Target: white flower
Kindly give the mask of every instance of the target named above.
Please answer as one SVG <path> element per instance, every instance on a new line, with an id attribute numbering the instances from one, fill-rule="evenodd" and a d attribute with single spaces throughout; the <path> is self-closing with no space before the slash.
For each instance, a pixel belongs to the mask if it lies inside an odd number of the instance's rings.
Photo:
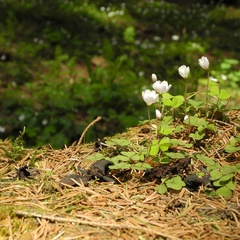
<path id="1" fill-rule="evenodd" d="M 190 116 L 186 115 L 184 117 L 184 121 L 186 121 L 189 117 Z"/>
<path id="2" fill-rule="evenodd" d="M 214 81 L 212 82 L 218 83 L 219 82 L 218 79 L 211 77 L 209 77 L 209 80 Z"/>
<path id="3" fill-rule="evenodd" d="M 190 68 L 184 65 L 180 66 L 178 69 L 179 75 L 185 79 L 188 78 L 188 77 L 190 73 Z"/>
<path id="4" fill-rule="evenodd" d="M 199 59 L 199 64 L 203 69 L 207 70 L 209 67 L 209 62 L 208 58 L 203 56 L 203 57 Z"/>
<path id="5" fill-rule="evenodd" d="M 162 116 L 161 112 L 157 109 L 155 110 L 156 116 L 156 118 L 161 119 L 162 117 Z"/>
<path id="6" fill-rule="evenodd" d="M 4 133 L 6 129 L 4 128 L 6 127 L 0 126 L 0 133 Z"/>
<path id="7" fill-rule="evenodd" d="M 155 82 L 152 86 L 157 93 L 161 94 L 166 92 L 170 90 L 168 89 L 170 89 L 172 85 L 168 85 L 168 82 L 166 81 L 162 81 L 162 82 L 158 80 L 158 81 Z"/>
<path id="8" fill-rule="evenodd" d="M 173 35 L 172 38 L 172 40 L 177 41 L 181 38 L 177 35 Z"/>
<path id="9" fill-rule="evenodd" d="M 153 73 L 151 76 L 153 82 L 156 82 L 157 80 L 157 78 L 156 74 Z"/>
<path id="10" fill-rule="evenodd" d="M 147 89 L 147 90 L 142 91 L 142 97 L 144 101 L 145 101 L 148 106 L 150 106 L 152 104 L 156 102 L 159 96 L 156 92 L 155 90 L 151 90 Z"/>
<path id="11" fill-rule="evenodd" d="M 226 79 L 227 81 L 227 76 L 225 74 L 221 74 L 221 79 L 225 81 Z"/>

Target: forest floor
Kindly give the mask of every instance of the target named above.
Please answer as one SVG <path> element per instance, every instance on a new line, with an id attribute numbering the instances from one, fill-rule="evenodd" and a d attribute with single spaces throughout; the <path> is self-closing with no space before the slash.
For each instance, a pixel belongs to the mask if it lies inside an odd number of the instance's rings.
<path id="1" fill-rule="evenodd" d="M 55 150 L 48 146 L 37 149 L 21 149 L 21 158 L 14 162 L 11 155 L 12 145 L 9 140 L 1 141 L 0 158 L 0 239 L 69 239 L 137 239 L 141 240 L 162 239 L 240 239 L 240 175 L 235 173 L 234 180 L 236 187 L 231 198 L 213 197 L 207 196 L 204 192 L 204 187 L 200 186 L 198 190 L 191 192 L 186 187 L 179 191 L 169 191 L 163 195 L 158 194 L 155 189 L 157 180 L 143 181 L 141 171 L 123 171 L 117 174 L 110 170 L 110 175 L 116 179 L 118 183 L 91 180 L 85 185 L 76 181 L 69 187 L 60 184 L 61 179 L 68 174 L 75 173 L 77 169 L 88 169 L 92 162 L 85 158 L 95 153 L 96 149 L 95 143 L 87 144 L 82 144 L 81 141 L 63 149 Z M 226 123 L 219 120 L 215 137 L 212 141 L 212 149 L 202 149 L 209 157 L 218 158 L 221 164 L 236 164 L 240 162 L 240 152 L 228 154 L 221 151 L 230 140 L 233 135 L 239 136 L 240 130 L 240 111 L 232 111 L 227 114 L 230 120 Z M 136 143 L 149 138 L 149 134 L 143 131 L 144 126 L 137 126 L 122 134 L 118 134 L 113 138 L 125 138 Z M 199 163 L 195 161 L 191 168 L 198 168 Z M 200 149 L 189 149 L 191 153 Z"/>

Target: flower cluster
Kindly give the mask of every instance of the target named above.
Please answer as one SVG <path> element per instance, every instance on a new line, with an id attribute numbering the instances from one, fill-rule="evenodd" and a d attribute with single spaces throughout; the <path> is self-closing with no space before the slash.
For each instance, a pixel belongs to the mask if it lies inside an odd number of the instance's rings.
<path id="1" fill-rule="evenodd" d="M 168 92 L 172 86 L 166 81 L 161 81 L 157 79 L 157 75 L 153 73 L 151 77 L 153 82 L 152 86 L 154 90 L 149 90 L 149 89 L 142 91 L 142 97 L 146 104 L 149 106 L 157 102 L 159 102 L 159 97 L 164 93 Z M 183 65 L 178 68 L 178 72 L 180 76 L 186 80 L 189 76 L 190 74 L 190 67 L 185 65 Z M 209 72 L 209 66 L 210 64 L 208 58 L 204 56 L 202 56 L 198 61 L 199 65 L 205 70 Z M 186 81 L 186 85 L 184 97 L 185 99 L 185 118 L 186 116 L 186 111 L 187 91 L 187 81 Z M 162 118 L 162 114 L 157 108 L 156 110 L 156 118 L 160 119 Z M 208 74 L 208 83 L 209 81 L 209 80 L 218 83 L 218 79 L 211 77 Z M 206 102 L 206 106 L 208 103 L 208 97 L 207 95 Z M 208 84 L 207 82 L 207 92 L 208 90 Z"/>
<path id="2" fill-rule="evenodd" d="M 156 74 L 153 73 L 152 76 L 153 85 L 152 86 L 154 90 L 151 90 L 147 89 L 143 91 L 142 92 L 142 97 L 146 104 L 149 106 L 157 102 L 159 98 L 159 95 L 164 94 L 162 93 L 168 92 L 172 85 L 168 84 L 168 82 L 166 81 L 162 81 L 158 80 Z M 162 116 L 161 112 L 157 109 L 156 110 L 156 116 L 159 120 Z"/>

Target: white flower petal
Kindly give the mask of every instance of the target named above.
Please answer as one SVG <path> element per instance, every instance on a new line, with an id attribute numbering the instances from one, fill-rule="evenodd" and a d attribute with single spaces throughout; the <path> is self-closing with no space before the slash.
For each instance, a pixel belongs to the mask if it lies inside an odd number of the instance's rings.
<path id="1" fill-rule="evenodd" d="M 199 64 L 203 69 L 207 70 L 209 67 L 209 61 L 207 57 L 203 56 L 203 57 L 199 59 Z"/>
<path id="2" fill-rule="evenodd" d="M 184 65 L 183 65 L 179 67 L 178 70 L 179 73 L 181 77 L 185 78 L 184 79 L 188 78 L 188 77 L 190 73 L 190 68 Z"/>

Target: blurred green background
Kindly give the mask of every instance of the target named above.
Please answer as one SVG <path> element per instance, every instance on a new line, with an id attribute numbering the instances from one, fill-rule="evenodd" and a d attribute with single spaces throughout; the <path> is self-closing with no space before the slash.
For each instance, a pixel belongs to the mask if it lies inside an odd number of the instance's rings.
<path id="1" fill-rule="evenodd" d="M 77 140 L 87 125 L 98 116 L 102 116 L 103 120 L 88 131 L 85 138 L 85 142 L 124 131 L 127 127 L 136 126 L 138 122 L 147 118 L 146 106 L 141 97 L 141 90 L 151 87 L 151 74 L 155 72 L 160 80 L 168 80 L 172 85 L 171 94 L 183 94 L 185 83 L 178 74 L 178 67 L 184 64 L 190 66 L 191 70 L 190 91 L 197 90 L 199 83 L 199 79 L 203 78 L 204 72 L 198 65 L 198 59 L 203 55 L 209 58 L 211 66 L 211 76 L 223 79 L 223 87 L 231 90 L 233 106 L 239 106 L 240 67 L 239 63 L 240 41 L 240 1 L 170 1 L 138 0 L 121 1 L 115 0 L 106 1 L 76 0 L 1 0 L 0 6 L 0 138 L 16 137 L 25 125 L 26 131 L 24 138 L 27 146 L 41 146 L 49 143 L 55 148 L 60 148 Z"/>

